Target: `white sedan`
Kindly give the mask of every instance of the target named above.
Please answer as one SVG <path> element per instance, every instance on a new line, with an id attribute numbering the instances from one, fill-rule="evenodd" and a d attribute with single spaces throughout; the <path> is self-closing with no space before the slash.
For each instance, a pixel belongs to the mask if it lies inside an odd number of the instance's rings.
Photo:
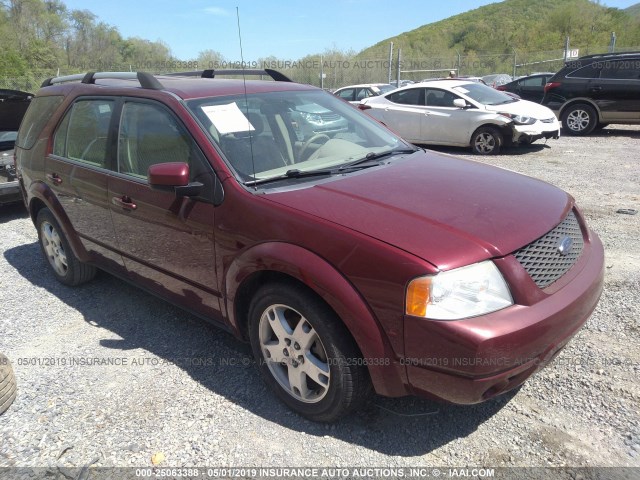
<path id="1" fill-rule="evenodd" d="M 363 99 L 358 107 L 412 143 L 469 147 L 477 154 L 497 154 L 503 145 L 528 144 L 539 139 L 560 138 L 560 125 L 554 113 L 548 108 L 532 102 L 520 100 L 482 84 L 464 80 L 437 80 L 410 85 L 381 96 Z"/>

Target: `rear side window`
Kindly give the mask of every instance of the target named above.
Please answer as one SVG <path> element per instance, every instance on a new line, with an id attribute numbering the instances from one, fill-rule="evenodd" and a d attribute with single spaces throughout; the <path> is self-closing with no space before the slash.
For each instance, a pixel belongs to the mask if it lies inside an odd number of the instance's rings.
<path id="1" fill-rule="evenodd" d="M 387 96 L 387 99 L 394 103 L 400 104 L 425 106 L 424 93 L 424 89 L 420 88 L 414 88 L 416 89 L 411 89 L 395 92 Z"/>
<path id="2" fill-rule="evenodd" d="M 521 81 L 521 86 L 529 87 L 542 86 L 544 85 L 543 81 L 545 80 L 545 77 L 535 77 L 531 78 L 525 79 Z"/>
<path id="3" fill-rule="evenodd" d="M 613 79 L 636 80 L 640 80 L 640 60 L 623 60 L 621 61 L 613 61 L 603 62 L 601 73 L 601 78 Z"/>
<path id="4" fill-rule="evenodd" d="M 114 109 L 114 101 L 101 99 L 77 101 L 67 113 L 56 132 L 54 140 L 54 155 L 68 158 L 102 168 L 107 168 L 107 141 L 112 113 Z"/>
<path id="5" fill-rule="evenodd" d="M 338 93 L 338 97 L 349 101 L 353 101 L 354 97 L 354 89 L 346 89 L 339 92 Z"/>
<path id="6" fill-rule="evenodd" d="M 36 97 L 32 100 L 30 105 L 21 124 L 16 144 L 18 147 L 29 150 L 34 146 L 39 135 L 53 113 L 63 101 L 64 96 L 46 96 L 42 97 Z"/>
<path id="7" fill-rule="evenodd" d="M 600 66 L 598 62 L 596 62 L 578 69 L 566 75 L 568 76 L 566 77 L 573 78 L 592 79 L 599 78 Z"/>

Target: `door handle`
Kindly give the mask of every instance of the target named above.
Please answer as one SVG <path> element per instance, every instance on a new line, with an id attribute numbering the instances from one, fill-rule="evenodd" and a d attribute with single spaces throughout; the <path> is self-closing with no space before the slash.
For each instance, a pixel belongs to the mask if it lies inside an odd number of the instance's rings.
<path id="1" fill-rule="evenodd" d="M 55 185 L 60 185 L 62 182 L 62 178 L 60 178 L 58 174 L 54 173 L 49 173 L 51 174 L 46 174 L 46 178 L 52 183 Z"/>
<path id="2" fill-rule="evenodd" d="M 137 209 L 137 206 L 128 196 L 124 195 L 120 197 L 112 197 L 112 202 L 113 204 L 122 208 L 126 210 L 133 210 Z"/>

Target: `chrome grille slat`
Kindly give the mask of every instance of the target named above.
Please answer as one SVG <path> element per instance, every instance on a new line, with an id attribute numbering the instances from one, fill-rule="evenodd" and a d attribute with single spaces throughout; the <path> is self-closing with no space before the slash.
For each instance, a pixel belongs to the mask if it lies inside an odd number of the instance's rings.
<path id="1" fill-rule="evenodd" d="M 542 237 L 513 253 L 515 257 L 531 277 L 538 287 L 542 289 L 547 287 L 564 275 L 577 261 L 584 247 L 584 243 L 578 220 L 572 210 L 559 225 Z M 567 255 L 561 255 L 558 249 L 559 244 L 566 235 L 570 237 L 573 242 L 571 250 Z"/>

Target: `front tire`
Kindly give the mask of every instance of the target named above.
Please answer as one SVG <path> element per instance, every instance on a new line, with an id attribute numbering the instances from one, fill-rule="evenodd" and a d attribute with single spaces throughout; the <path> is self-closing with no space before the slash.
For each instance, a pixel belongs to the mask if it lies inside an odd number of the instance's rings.
<path id="1" fill-rule="evenodd" d="M 368 373 L 360 354 L 349 332 L 332 310 L 320 299 L 303 287 L 290 283 L 275 283 L 262 287 L 254 297 L 249 308 L 249 332 L 252 349 L 265 382 L 288 407 L 310 420 L 321 422 L 332 422 L 361 406 L 367 398 L 370 388 Z"/>
<path id="2" fill-rule="evenodd" d="M 499 153 L 502 145 L 503 145 L 503 138 L 501 133 L 496 128 L 490 127 L 480 127 L 473 133 L 471 140 L 471 146 L 474 153 L 480 155 L 494 155 Z"/>
<path id="3" fill-rule="evenodd" d="M 95 276 L 97 270 L 93 266 L 80 262 L 74 254 L 63 232 L 49 208 L 44 208 L 37 213 L 36 226 L 38 233 L 39 241 L 43 254 L 47 260 L 56 279 L 62 283 L 69 286 L 76 286 L 89 281 Z"/>
<path id="4" fill-rule="evenodd" d="M 562 115 L 562 126 L 566 133 L 576 136 L 587 135 L 593 131 L 597 124 L 597 114 L 594 108 L 586 104 L 574 104 L 567 108 Z"/>

